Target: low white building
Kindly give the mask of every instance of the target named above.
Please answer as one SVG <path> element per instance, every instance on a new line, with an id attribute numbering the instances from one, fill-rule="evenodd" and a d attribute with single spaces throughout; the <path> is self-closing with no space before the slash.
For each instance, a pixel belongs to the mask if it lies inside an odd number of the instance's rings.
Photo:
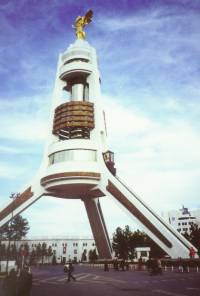
<path id="1" fill-rule="evenodd" d="M 186 231 L 189 235 L 191 229 L 191 225 L 194 224 L 196 224 L 200 226 L 200 209 L 193 210 L 189 210 L 189 209 L 183 206 L 182 207 L 180 210 L 173 210 L 166 212 L 162 213 L 162 217 L 178 231 L 182 234 L 186 233 Z"/>
<path id="2" fill-rule="evenodd" d="M 28 245 L 30 255 L 32 252 L 37 250 L 39 244 L 42 247 L 43 244 L 45 244 L 48 251 L 49 247 L 52 249 L 52 253 L 55 255 L 57 263 L 63 262 L 63 263 L 69 260 L 69 259 L 77 261 L 81 261 L 82 255 L 84 250 L 88 261 L 88 255 L 90 250 L 94 250 L 96 248 L 94 239 L 88 238 L 80 238 L 76 237 L 72 238 L 65 237 L 61 238 L 47 238 L 41 237 L 41 238 L 37 237 L 39 238 L 25 238 L 19 241 L 16 241 L 15 244 L 17 249 L 22 249 L 23 251 L 23 245 Z M 50 262 L 51 258 L 44 260 Z M 4 241 L 3 243 L 8 244 L 8 241 Z M 14 242 L 11 242 L 11 247 L 13 246 Z"/>
<path id="3" fill-rule="evenodd" d="M 150 251 L 151 250 L 150 247 L 137 247 L 136 249 L 135 247 L 136 258 L 137 262 L 141 257 L 142 261 L 147 261 L 149 259 Z"/>
<path id="4" fill-rule="evenodd" d="M 21 256 L 26 258 L 22 260 L 28 261 L 27 264 L 30 260 L 31 255 L 34 251 L 36 252 L 39 245 L 41 249 L 44 243 L 47 251 L 50 247 L 52 251 L 52 256 L 45 256 L 42 260 L 41 257 L 35 261 L 47 263 L 51 263 L 54 255 L 57 263 L 64 263 L 69 260 L 74 260 L 72 261 L 78 262 L 82 261 L 83 252 L 86 256 L 85 261 L 89 261 L 89 251 L 96 249 L 95 242 L 93 238 L 68 237 L 58 238 L 48 238 L 40 237 L 36 238 L 25 238 L 19 241 L 15 241 L 16 249 L 20 250 Z M 149 257 L 150 248 L 146 247 L 139 247 L 135 248 L 136 260 L 142 257 L 145 262 Z M 24 245 L 28 245 L 28 256 L 24 250 Z M 1 242 L 7 246 L 8 246 L 8 241 Z M 15 242 L 11 241 L 11 250 Z M 114 259 L 114 252 L 113 257 Z"/>

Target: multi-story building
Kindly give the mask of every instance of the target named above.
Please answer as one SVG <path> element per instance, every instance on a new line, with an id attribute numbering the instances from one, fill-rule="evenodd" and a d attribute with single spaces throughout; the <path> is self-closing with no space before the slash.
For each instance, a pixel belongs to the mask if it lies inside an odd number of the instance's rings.
<path id="1" fill-rule="evenodd" d="M 167 221 L 178 231 L 182 234 L 186 233 L 190 234 L 191 229 L 191 225 L 194 224 L 200 225 L 200 209 L 193 210 L 189 210 L 189 209 L 183 206 L 182 207 L 180 210 L 174 210 L 162 213 L 162 217 Z"/>

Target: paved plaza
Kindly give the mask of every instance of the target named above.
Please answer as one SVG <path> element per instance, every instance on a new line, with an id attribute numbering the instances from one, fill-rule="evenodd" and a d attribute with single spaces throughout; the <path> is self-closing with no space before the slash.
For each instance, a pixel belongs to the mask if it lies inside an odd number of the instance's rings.
<path id="1" fill-rule="evenodd" d="M 115 271 L 111 268 L 109 272 L 106 272 L 101 268 L 80 265 L 76 265 L 74 274 L 76 278 L 76 281 L 67 282 L 66 277 L 67 276 L 63 271 L 63 266 L 59 265 L 55 266 L 44 266 L 32 268 L 33 276 L 34 282 L 33 280 L 32 296 L 49 296 L 57 295 L 62 296 L 66 295 L 75 296 L 79 295 L 82 296 L 123 296 L 121 295 L 127 296 L 131 295 L 138 296 L 147 296 L 145 295 L 154 296 L 200 296 L 200 272 L 196 272 L 196 270 L 192 270 L 188 273 L 180 273 L 175 270 L 168 270 L 163 272 L 164 275 L 150 276 L 146 270 L 138 271 L 133 270 L 125 271 Z M 0 293 L 0 296 L 4 295 Z"/>

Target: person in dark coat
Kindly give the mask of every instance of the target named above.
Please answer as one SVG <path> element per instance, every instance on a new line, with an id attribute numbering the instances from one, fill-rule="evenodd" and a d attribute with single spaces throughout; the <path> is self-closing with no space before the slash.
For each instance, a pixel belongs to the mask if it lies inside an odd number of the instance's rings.
<path id="1" fill-rule="evenodd" d="M 105 262 L 104 265 L 104 271 L 109 271 L 109 269 L 108 262 Z"/>
<path id="2" fill-rule="evenodd" d="M 11 269 L 11 270 L 4 280 L 3 285 L 4 295 L 7 296 L 16 296 L 17 294 L 16 295 L 17 285 L 17 277 L 15 269 Z"/>
<path id="3" fill-rule="evenodd" d="M 69 282 L 71 278 L 75 281 L 76 279 L 72 274 L 73 270 L 74 272 L 74 268 L 71 261 L 70 263 L 69 261 L 68 272 L 68 282 Z"/>
<path id="4" fill-rule="evenodd" d="M 24 267 L 20 273 L 18 281 L 18 291 L 17 296 L 30 296 L 32 285 L 32 274 L 29 267 L 28 266 L 24 266 Z"/>

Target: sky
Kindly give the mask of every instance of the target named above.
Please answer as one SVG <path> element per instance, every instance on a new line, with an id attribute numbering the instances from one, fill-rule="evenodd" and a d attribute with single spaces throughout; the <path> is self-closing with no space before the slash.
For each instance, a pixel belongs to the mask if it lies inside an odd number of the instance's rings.
<path id="1" fill-rule="evenodd" d="M 1 119 L 0 138 L 0 209 L 10 202 L 9 196 L 13 192 L 19 192 L 30 184 L 40 165 L 45 145 L 48 121 L 59 53 L 65 51 L 69 45 L 75 41 L 75 35 L 72 26 L 76 17 L 84 14 L 88 9 L 92 9 L 94 14 L 92 23 L 86 27 L 87 40 L 97 51 L 102 83 L 101 88 L 107 123 L 109 149 L 114 151 L 117 174 L 127 184 L 149 205 L 160 215 L 163 211 L 180 209 L 183 205 L 192 210 L 200 207 L 200 102 L 200 0 L 164 0 L 78 1 L 66 0 L 0 0 L 0 115 Z M 87 216 L 81 201 L 56 199 L 51 197 L 44 197 L 23 212 L 22 216 L 28 219 L 30 227 L 29 236 L 92 236 Z M 130 218 L 112 201 L 105 197 L 100 200 L 110 236 L 118 226 L 130 225 L 133 230 L 137 227 Z M 124 118 L 124 122 L 119 122 L 119 117 Z"/>

